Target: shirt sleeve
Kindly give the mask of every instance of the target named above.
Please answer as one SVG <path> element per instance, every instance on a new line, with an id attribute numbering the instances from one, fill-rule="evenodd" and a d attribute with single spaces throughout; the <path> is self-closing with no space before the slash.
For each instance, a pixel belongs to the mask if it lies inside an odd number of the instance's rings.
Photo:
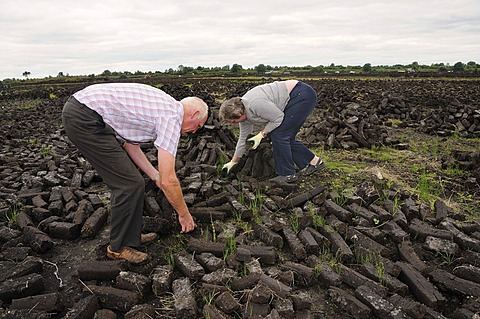
<path id="1" fill-rule="evenodd" d="M 247 121 L 245 121 L 239 123 L 240 132 L 238 141 L 237 142 L 235 151 L 234 156 L 241 157 L 245 154 L 246 150 L 246 140 L 249 134 L 253 133 L 253 124 Z"/>
<path id="2" fill-rule="evenodd" d="M 154 144 L 157 149 L 160 148 L 166 151 L 171 154 L 175 157 L 177 150 L 180 137 L 181 128 L 181 124 L 174 117 L 162 120 L 160 119 L 156 122 L 156 126 L 157 136 L 154 142 Z"/>

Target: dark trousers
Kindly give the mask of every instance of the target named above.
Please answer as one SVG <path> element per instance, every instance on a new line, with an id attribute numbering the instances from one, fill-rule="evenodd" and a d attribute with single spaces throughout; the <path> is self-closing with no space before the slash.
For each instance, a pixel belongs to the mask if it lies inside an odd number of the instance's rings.
<path id="1" fill-rule="evenodd" d="M 111 191 L 111 219 L 110 246 L 113 251 L 120 252 L 125 246 L 134 247 L 140 246 L 140 239 L 142 227 L 142 219 L 145 189 L 145 182 L 140 172 L 115 137 L 113 129 L 105 123 L 100 115 L 75 99 L 74 97 L 70 97 L 64 106 L 62 114 L 63 124 L 68 137 L 74 143 L 81 153 L 92 165 L 97 171 Z"/>
<path id="2" fill-rule="evenodd" d="M 316 93 L 312 87 L 307 84 L 302 82 L 298 82 L 291 92 L 289 101 L 284 111 L 284 118 L 280 126 L 270 133 L 270 137 L 272 141 L 272 145 L 275 164 L 275 174 L 284 176 L 295 174 L 295 165 L 300 169 L 306 167 L 315 155 L 302 143 L 296 139 L 296 135 L 308 117 L 313 111 L 317 102 L 317 98 Z"/>

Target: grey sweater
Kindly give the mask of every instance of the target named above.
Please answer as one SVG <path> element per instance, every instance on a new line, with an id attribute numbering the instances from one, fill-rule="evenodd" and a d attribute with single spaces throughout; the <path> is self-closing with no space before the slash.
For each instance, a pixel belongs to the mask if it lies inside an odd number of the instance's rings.
<path id="1" fill-rule="evenodd" d="M 246 140 L 249 134 L 253 132 L 254 125 L 261 125 L 266 124 L 264 128 L 266 131 L 271 132 L 275 129 L 282 123 L 284 116 L 284 110 L 290 98 L 288 90 L 285 82 L 277 81 L 272 83 L 260 85 L 255 87 L 242 96 L 242 101 L 245 107 L 247 117 L 246 121 L 239 123 L 240 135 L 236 145 L 235 156 L 242 157 L 246 150 Z"/>

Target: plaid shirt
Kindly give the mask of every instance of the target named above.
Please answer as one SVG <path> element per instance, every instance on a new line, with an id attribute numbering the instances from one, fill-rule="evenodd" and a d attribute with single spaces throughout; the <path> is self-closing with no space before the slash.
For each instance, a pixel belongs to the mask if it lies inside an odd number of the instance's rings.
<path id="1" fill-rule="evenodd" d="M 101 115 L 106 124 L 110 125 L 115 130 L 118 139 L 132 143 L 138 143 L 154 141 L 155 147 L 164 149 L 175 157 L 180 137 L 184 111 L 181 103 L 166 93 L 150 85 L 131 83 L 113 83 L 109 84 L 96 84 L 87 87 L 73 95 L 77 100 Z"/>

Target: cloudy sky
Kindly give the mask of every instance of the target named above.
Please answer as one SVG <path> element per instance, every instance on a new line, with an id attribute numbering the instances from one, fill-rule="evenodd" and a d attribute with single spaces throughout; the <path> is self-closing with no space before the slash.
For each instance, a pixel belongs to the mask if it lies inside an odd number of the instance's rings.
<path id="1" fill-rule="evenodd" d="M 270 0 L 77 0 L 0 0 L 0 80 L 7 78 L 22 78 L 23 72 L 28 71 L 34 79 L 62 73 L 73 75 L 100 74 L 105 70 L 116 71 L 164 71 L 170 68 L 177 69 L 179 65 L 212 67 L 239 64 L 246 68 L 253 67 L 261 63 L 274 66 L 335 65 L 381 65 L 408 64 L 415 61 L 420 64 L 468 62 L 473 61 L 480 63 L 480 0 Z"/>

